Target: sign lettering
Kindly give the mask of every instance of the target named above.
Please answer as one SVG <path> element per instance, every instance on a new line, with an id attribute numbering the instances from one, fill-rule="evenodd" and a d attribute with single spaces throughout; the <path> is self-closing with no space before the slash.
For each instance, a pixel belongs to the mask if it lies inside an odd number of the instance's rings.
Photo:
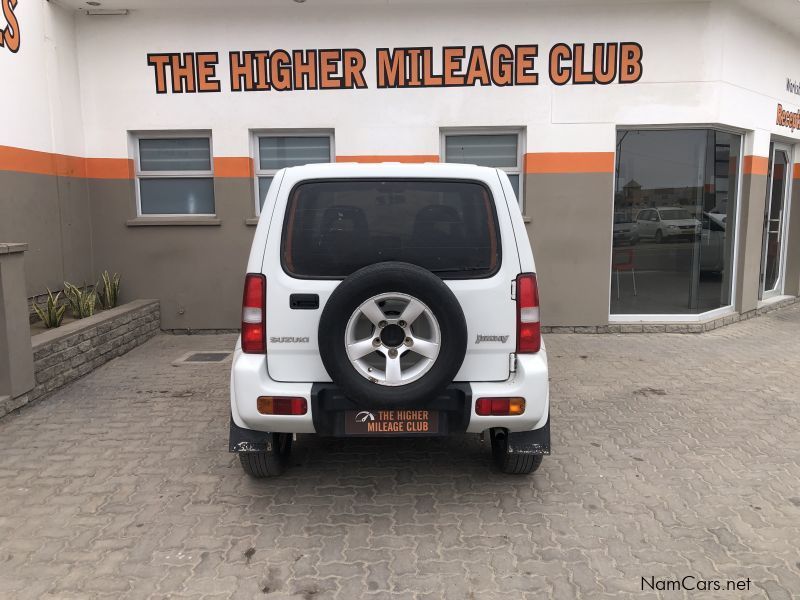
<path id="1" fill-rule="evenodd" d="M 791 132 L 800 129 L 800 110 L 793 112 L 784 109 L 782 105 L 778 103 L 777 108 L 777 112 L 776 125 L 789 128 Z"/>
<path id="2" fill-rule="evenodd" d="M 20 45 L 20 30 L 18 20 L 14 12 L 19 0 L 0 0 L 0 4 L 2 7 L 2 12 L 6 23 L 5 27 L 0 28 L 0 48 L 4 47 L 13 53 L 18 53 Z"/>
<path id="3" fill-rule="evenodd" d="M 374 87 L 382 89 L 419 88 L 537 86 L 542 78 L 539 71 L 540 62 L 546 62 L 543 72 L 553 85 L 586 85 L 631 84 L 640 80 L 643 72 L 643 48 L 633 41 L 590 44 L 576 43 L 572 44 L 560 43 L 543 53 L 536 44 L 510 45 L 501 44 L 489 49 L 482 46 L 409 47 L 377 48 L 374 55 L 375 75 Z M 355 48 L 293 50 L 231 51 L 227 58 L 227 90 L 233 92 L 363 89 L 370 87 L 365 75 L 368 59 L 364 51 Z M 219 75 L 220 57 L 216 52 L 147 53 L 147 65 L 152 68 L 156 94 L 175 94 L 221 92 L 223 85 Z"/>

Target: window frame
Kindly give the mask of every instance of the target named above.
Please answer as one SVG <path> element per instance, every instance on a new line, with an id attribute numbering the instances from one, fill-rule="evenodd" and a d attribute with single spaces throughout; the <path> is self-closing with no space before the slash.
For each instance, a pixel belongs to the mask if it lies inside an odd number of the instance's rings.
<path id="1" fill-rule="evenodd" d="M 167 130 L 165 131 L 142 131 L 130 132 L 130 136 L 134 163 L 134 172 L 136 203 L 136 215 L 138 219 L 178 218 L 183 219 L 207 219 L 216 217 L 216 199 L 214 195 L 214 213 L 143 213 L 141 206 L 141 179 L 176 179 L 211 179 L 214 185 L 214 157 L 212 133 L 208 130 Z M 145 171 L 141 170 L 140 139 L 180 139 L 182 138 L 203 138 L 209 140 L 209 155 L 210 169 L 206 171 L 188 170 L 166 171 Z"/>
<path id="2" fill-rule="evenodd" d="M 521 126 L 509 126 L 487 127 L 481 126 L 477 127 L 470 127 L 440 128 L 440 161 L 447 164 L 446 151 L 446 140 L 447 136 L 470 135 L 517 135 L 517 167 L 492 167 L 503 171 L 509 175 L 515 175 L 519 177 L 519 193 L 517 198 L 522 214 L 525 215 L 525 171 L 524 167 L 526 151 L 526 128 Z M 448 163 L 452 165 L 461 163 Z"/>
<path id="3" fill-rule="evenodd" d="M 617 141 L 618 132 L 635 130 L 644 131 L 713 130 L 738 136 L 740 140 L 740 164 L 737 170 L 735 221 L 731 266 L 732 272 L 730 296 L 730 304 L 703 313 L 661 314 L 657 313 L 647 314 L 615 314 L 611 312 L 611 279 L 613 275 L 613 239 L 608 248 L 609 277 L 608 282 L 608 312 L 610 324 L 650 323 L 654 322 L 675 323 L 690 323 L 711 320 L 737 313 L 737 294 L 739 285 L 738 274 L 742 208 L 742 192 L 744 173 L 744 161 L 747 139 L 753 132 L 733 126 L 716 123 L 679 123 L 654 125 L 650 124 L 618 123 L 615 128 L 614 159 L 614 168 L 612 172 L 612 184 L 610 192 L 612 207 L 615 200 L 619 154 L 619 145 Z"/>
<path id="4" fill-rule="evenodd" d="M 259 218 L 261 211 L 261 207 L 259 195 L 259 177 L 274 177 L 282 169 L 261 169 L 260 165 L 259 142 L 260 138 L 282 138 L 291 137 L 295 138 L 310 137 L 325 137 L 329 138 L 330 163 L 335 163 L 335 131 L 330 129 L 292 129 L 288 130 L 278 129 L 255 129 L 250 132 L 251 159 L 253 163 L 253 177 L 254 215 Z"/>

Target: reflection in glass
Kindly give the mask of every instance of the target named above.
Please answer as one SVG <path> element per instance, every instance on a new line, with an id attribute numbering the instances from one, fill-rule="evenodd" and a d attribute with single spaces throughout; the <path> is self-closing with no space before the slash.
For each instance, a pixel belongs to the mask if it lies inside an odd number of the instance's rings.
<path id="1" fill-rule="evenodd" d="M 741 140 L 740 136 L 714 130 L 692 129 L 688 130 L 627 130 L 618 132 L 613 235 L 611 314 L 697 314 L 730 304 L 736 198 Z"/>
<path id="2" fill-rule="evenodd" d="M 259 208 L 263 210 L 264 205 L 268 191 L 274 177 L 272 176 L 259 176 L 258 179 Z"/>
<path id="3" fill-rule="evenodd" d="M 164 171 L 168 172 L 185 171 L 211 171 L 211 155 L 209 138 L 160 138 L 156 139 L 140 138 L 139 143 L 140 171 Z"/>
<path id="4" fill-rule="evenodd" d="M 267 137 L 258 137 L 260 170 L 277 170 L 282 168 L 315 163 L 326 163 L 331 161 L 330 136 L 313 137 L 309 136 L 269 136 Z"/>
<path id="5" fill-rule="evenodd" d="M 474 134 L 460 135 L 452 134 L 445 137 L 445 154 L 447 162 L 473 164 L 484 166 L 501 168 L 506 167 L 516 167 L 518 162 L 518 134 Z"/>
<path id="6" fill-rule="evenodd" d="M 215 213 L 213 178 L 142 178 L 139 181 L 140 191 L 141 214 L 146 215 L 160 214 L 173 215 L 210 215 Z"/>

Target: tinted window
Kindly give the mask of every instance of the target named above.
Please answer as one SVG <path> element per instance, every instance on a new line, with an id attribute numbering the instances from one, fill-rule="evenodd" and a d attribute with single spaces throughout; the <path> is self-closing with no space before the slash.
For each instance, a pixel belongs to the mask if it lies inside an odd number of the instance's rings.
<path id="1" fill-rule="evenodd" d="M 141 138 L 139 142 L 140 166 L 141 171 L 211 171 L 211 163 L 210 140 L 206 138 L 174 138 L 152 139 Z"/>
<path id="2" fill-rule="evenodd" d="M 140 215 L 211 215 L 215 213 L 214 190 L 210 141 L 209 137 L 181 138 L 138 138 L 138 155 L 137 169 Z"/>
<path id="3" fill-rule="evenodd" d="M 474 182 L 434 180 L 331 180 L 303 183 L 294 188 L 289 202 L 284 230 L 282 257 L 284 269 L 290 274 L 301 277 L 343 278 L 362 267 L 384 261 L 403 261 L 421 266 L 449 278 L 487 277 L 497 270 L 500 260 L 500 249 L 496 215 L 490 192 L 482 185 Z"/>
<path id="4" fill-rule="evenodd" d="M 614 205 L 615 212 L 641 210 L 635 231 L 628 235 L 616 235 L 613 244 L 610 314 L 660 315 L 665 314 L 699 314 L 731 304 L 737 186 L 742 154 L 741 136 L 710 129 L 618 130 L 616 179 Z"/>

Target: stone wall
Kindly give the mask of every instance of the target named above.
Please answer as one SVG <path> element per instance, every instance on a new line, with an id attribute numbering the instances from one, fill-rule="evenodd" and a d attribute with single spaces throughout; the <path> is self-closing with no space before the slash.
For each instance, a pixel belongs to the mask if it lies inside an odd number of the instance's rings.
<path id="1" fill-rule="evenodd" d="M 29 401 L 35 400 L 85 375 L 106 362 L 125 353 L 156 335 L 160 328 L 160 309 L 158 300 L 138 300 L 33 336 L 32 341 L 36 385 L 29 395 Z"/>

